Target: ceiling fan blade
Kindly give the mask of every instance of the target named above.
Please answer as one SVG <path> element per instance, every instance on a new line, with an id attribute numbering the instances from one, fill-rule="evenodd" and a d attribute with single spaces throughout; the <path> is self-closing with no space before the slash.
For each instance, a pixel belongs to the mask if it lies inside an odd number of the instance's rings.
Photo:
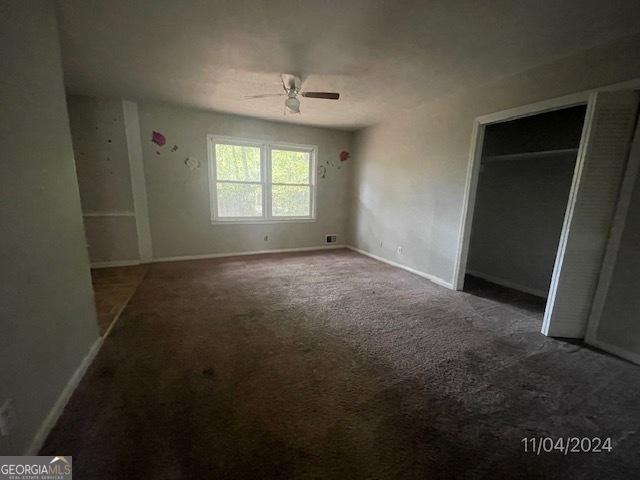
<path id="1" fill-rule="evenodd" d="M 265 98 L 270 97 L 283 96 L 287 94 L 281 93 L 275 93 L 273 94 L 269 94 L 255 95 L 247 96 L 243 97 L 246 99 Z"/>
<path id="2" fill-rule="evenodd" d="M 309 98 L 326 99 L 337 100 L 341 97 L 339 93 L 321 92 L 303 92 L 300 94 L 304 97 Z"/>

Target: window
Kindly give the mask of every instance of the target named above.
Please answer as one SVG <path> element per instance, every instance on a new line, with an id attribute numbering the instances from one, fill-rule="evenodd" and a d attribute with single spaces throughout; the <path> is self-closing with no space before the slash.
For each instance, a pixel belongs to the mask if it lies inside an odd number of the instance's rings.
<path id="1" fill-rule="evenodd" d="M 271 172 L 271 204 L 273 217 L 311 217 L 311 151 L 280 149 L 270 148 Z"/>
<path id="2" fill-rule="evenodd" d="M 309 220 L 315 219 L 315 166 L 316 148 L 312 146 L 285 144 L 275 144 L 255 142 L 223 137 L 209 136 L 209 160 L 211 177 L 211 209 L 213 222 L 279 222 Z"/>

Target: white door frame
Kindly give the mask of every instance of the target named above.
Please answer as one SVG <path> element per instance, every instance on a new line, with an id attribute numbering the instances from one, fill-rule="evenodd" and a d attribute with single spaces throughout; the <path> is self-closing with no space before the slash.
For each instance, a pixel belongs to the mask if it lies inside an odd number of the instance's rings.
<path id="1" fill-rule="evenodd" d="M 588 104 L 592 94 L 598 91 L 621 90 L 631 90 L 640 89 L 640 78 L 629 81 L 551 99 L 481 116 L 475 119 L 472 131 L 469 157 L 461 217 L 458 248 L 454 270 L 453 286 L 455 290 L 462 290 L 464 285 L 473 219 L 485 131 L 487 125 L 516 119 L 537 114 Z M 568 227 L 563 224 L 563 231 Z M 572 185 L 572 192 L 576 186 Z M 574 181 L 576 176 L 574 172 Z M 614 221 L 618 221 L 617 217 Z"/>

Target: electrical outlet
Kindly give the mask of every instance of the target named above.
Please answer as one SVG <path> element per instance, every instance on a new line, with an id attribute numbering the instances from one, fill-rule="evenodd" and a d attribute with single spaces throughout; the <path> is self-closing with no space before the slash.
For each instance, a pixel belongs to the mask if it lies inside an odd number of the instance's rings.
<path id="1" fill-rule="evenodd" d="M 326 243 L 336 243 L 337 239 L 337 235 L 333 234 L 328 234 L 330 235 L 326 235 Z"/>
<path id="2" fill-rule="evenodd" d="M 397 249 L 397 253 L 398 255 L 402 255 L 403 253 L 403 248 L 402 246 L 398 246 Z"/>
<path id="3" fill-rule="evenodd" d="M 7 436 L 15 426 L 17 422 L 17 417 L 13 400 L 7 399 L 0 408 L 0 436 Z"/>

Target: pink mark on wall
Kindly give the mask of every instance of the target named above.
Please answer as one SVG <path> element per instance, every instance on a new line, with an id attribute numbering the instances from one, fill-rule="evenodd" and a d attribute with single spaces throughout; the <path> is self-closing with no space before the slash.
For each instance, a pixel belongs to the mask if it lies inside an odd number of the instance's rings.
<path id="1" fill-rule="evenodd" d="M 350 153 L 347 151 L 341 151 L 340 154 L 340 161 L 342 162 L 348 160 L 350 157 Z"/>
<path id="2" fill-rule="evenodd" d="M 157 144 L 157 145 L 161 146 L 165 145 L 166 141 L 166 138 L 160 133 L 156 131 L 152 131 L 152 142 Z"/>

